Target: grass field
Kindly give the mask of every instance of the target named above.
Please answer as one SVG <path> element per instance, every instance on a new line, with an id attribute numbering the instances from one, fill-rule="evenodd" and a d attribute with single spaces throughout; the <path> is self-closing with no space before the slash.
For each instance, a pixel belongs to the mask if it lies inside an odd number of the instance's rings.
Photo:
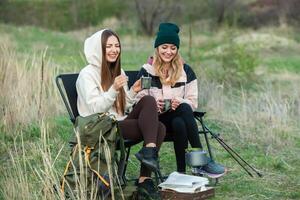
<path id="1" fill-rule="evenodd" d="M 257 31 L 247 30 L 230 30 L 224 29 L 217 32 L 201 32 L 193 28 L 192 51 L 189 51 L 188 27 L 183 26 L 181 51 L 184 58 L 194 69 L 199 79 L 199 110 L 208 111 L 205 120 L 211 129 L 221 134 L 225 141 L 253 166 L 264 174 L 262 178 L 248 176 L 243 170 L 213 138 L 211 140 L 216 160 L 228 167 L 229 173 L 218 182 L 214 199 L 275 199 L 279 200 L 300 199 L 300 92 L 299 88 L 300 78 L 300 45 L 296 30 L 274 28 L 262 29 Z M 58 184 L 69 155 L 68 140 L 73 133 L 73 129 L 54 83 L 55 75 L 64 72 L 78 72 L 86 64 L 82 52 L 84 38 L 95 31 L 97 27 L 66 33 L 53 32 L 33 27 L 17 27 L 0 24 L 0 116 L 1 120 L 0 127 L 0 199 L 60 199 L 51 192 L 52 184 Z M 144 36 L 121 34 L 122 50 L 122 62 L 125 69 L 138 69 L 152 53 L 152 39 Z M 244 59 L 245 55 L 230 54 L 226 57 L 222 56 L 232 44 L 243 45 L 243 52 L 255 52 L 257 64 L 252 80 L 247 79 L 241 84 L 236 84 L 234 73 L 239 75 L 239 71 L 230 72 L 223 69 L 225 61 L 231 58 Z M 163 173 L 168 174 L 176 169 L 172 143 L 165 143 L 162 148 L 160 159 Z M 133 148 L 127 175 L 133 179 L 138 176 L 139 164 L 133 155 L 141 147 L 138 145 Z M 221 77 L 226 78 L 226 83 Z"/>

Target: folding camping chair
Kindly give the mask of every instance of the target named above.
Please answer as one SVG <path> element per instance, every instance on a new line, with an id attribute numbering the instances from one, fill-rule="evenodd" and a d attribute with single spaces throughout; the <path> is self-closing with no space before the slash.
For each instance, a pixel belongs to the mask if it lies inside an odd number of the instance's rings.
<path id="1" fill-rule="evenodd" d="M 73 73 L 71 74 L 61 74 L 56 77 L 56 84 L 59 90 L 61 96 L 68 112 L 70 119 L 70 120 L 73 124 L 74 125 L 76 117 L 80 115 L 79 114 L 77 108 L 77 98 L 76 81 L 78 77 L 78 73 Z M 121 178 L 122 184 L 126 184 L 126 179 L 125 175 L 129 156 L 130 154 L 131 146 L 135 145 L 136 144 L 140 141 L 124 140 L 125 148 L 126 152 L 125 153 L 125 159 L 120 161 L 118 168 L 118 173 Z"/>
<path id="2" fill-rule="evenodd" d="M 61 74 L 56 77 L 56 84 L 59 90 L 60 94 L 68 112 L 70 119 L 70 120 L 74 125 L 76 117 L 80 115 L 79 114 L 77 108 L 77 98 L 76 81 L 78 77 L 78 73 L 72 73 L 68 74 Z M 138 141 L 125 140 L 125 145 L 126 151 L 125 160 L 120 161 L 118 172 L 124 184 L 126 181 L 126 170 L 130 153 L 131 147 L 136 144 L 140 142 Z M 137 77 L 139 71 L 125 71 L 126 74 L 129 78 L 128 83 L 128 87 L 131 87 L 134 83 L 136 81 Z M 207 132 L 205 131 L 200 131 L 198 132 L 204 134 L 210 157 L 212 157 L 212 155 L 210 147 L 207 136 Z M 203 112 L 194 112 L 195 116 L 197 116 L 201 118 L 203 117 L 205 113 Z M 168 137 L 163 141 L 167 142 L 171 142 L 174 140 L 170 137 Z"/>

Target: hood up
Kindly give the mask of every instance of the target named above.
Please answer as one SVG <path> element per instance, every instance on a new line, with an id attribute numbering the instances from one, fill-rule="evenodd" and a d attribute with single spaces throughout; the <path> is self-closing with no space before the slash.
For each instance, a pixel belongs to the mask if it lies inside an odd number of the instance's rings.
<path id="1" fill-rule="evenodd" d="M 107 30 L 105 29 L 104 29 L 95 33 L 86 39 L 84 43 L 84 52 L 87 62 L 92 65 L 97 67 L 101 67 L 102 63 L 102 50 L 101 39 L 103 31 Z"/>

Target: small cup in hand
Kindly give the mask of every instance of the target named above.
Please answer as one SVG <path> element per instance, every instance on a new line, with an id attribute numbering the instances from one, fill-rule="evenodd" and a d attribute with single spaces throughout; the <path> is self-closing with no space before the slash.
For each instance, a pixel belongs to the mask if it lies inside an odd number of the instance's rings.
<path id="1" fill-rule="evenodd" d="M 141 77 L 141 85 L 142 89 L 150 89 L 151 85 L 152 78 L 150 77 Z"/>
<path id="2" fill-rule="evenodd" d="M 164 99 L 164 104 L 163 111 L 169 111 L 167 110 L 171 109 L 171 99 Z"/>

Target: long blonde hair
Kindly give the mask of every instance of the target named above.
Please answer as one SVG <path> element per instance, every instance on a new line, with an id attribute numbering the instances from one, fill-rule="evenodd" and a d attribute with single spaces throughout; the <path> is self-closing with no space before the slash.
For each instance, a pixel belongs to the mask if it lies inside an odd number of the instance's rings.
<path id="1" fill-rule="evenodd" d="M 177 49 L 177 53 L 175 56 L 172 60 L 170 64 L 170 68 L 168 72 L 169 73 L 167 78 L 164 78 L 163 72 L 163 68 L 164 62 L 160 57 L 159 55 L 158 48 L 156 48 L 155 51 L 153 58 L 153 62 L 152 66 L 154 67 L 157 77 L 158 75 L 162 84 L 167 84 L 173 86 L 174 86 L 177 81 L 180 77 L 182 73 L 183 67 L 183 61 L 180 55 L 178 50 Z"/>

